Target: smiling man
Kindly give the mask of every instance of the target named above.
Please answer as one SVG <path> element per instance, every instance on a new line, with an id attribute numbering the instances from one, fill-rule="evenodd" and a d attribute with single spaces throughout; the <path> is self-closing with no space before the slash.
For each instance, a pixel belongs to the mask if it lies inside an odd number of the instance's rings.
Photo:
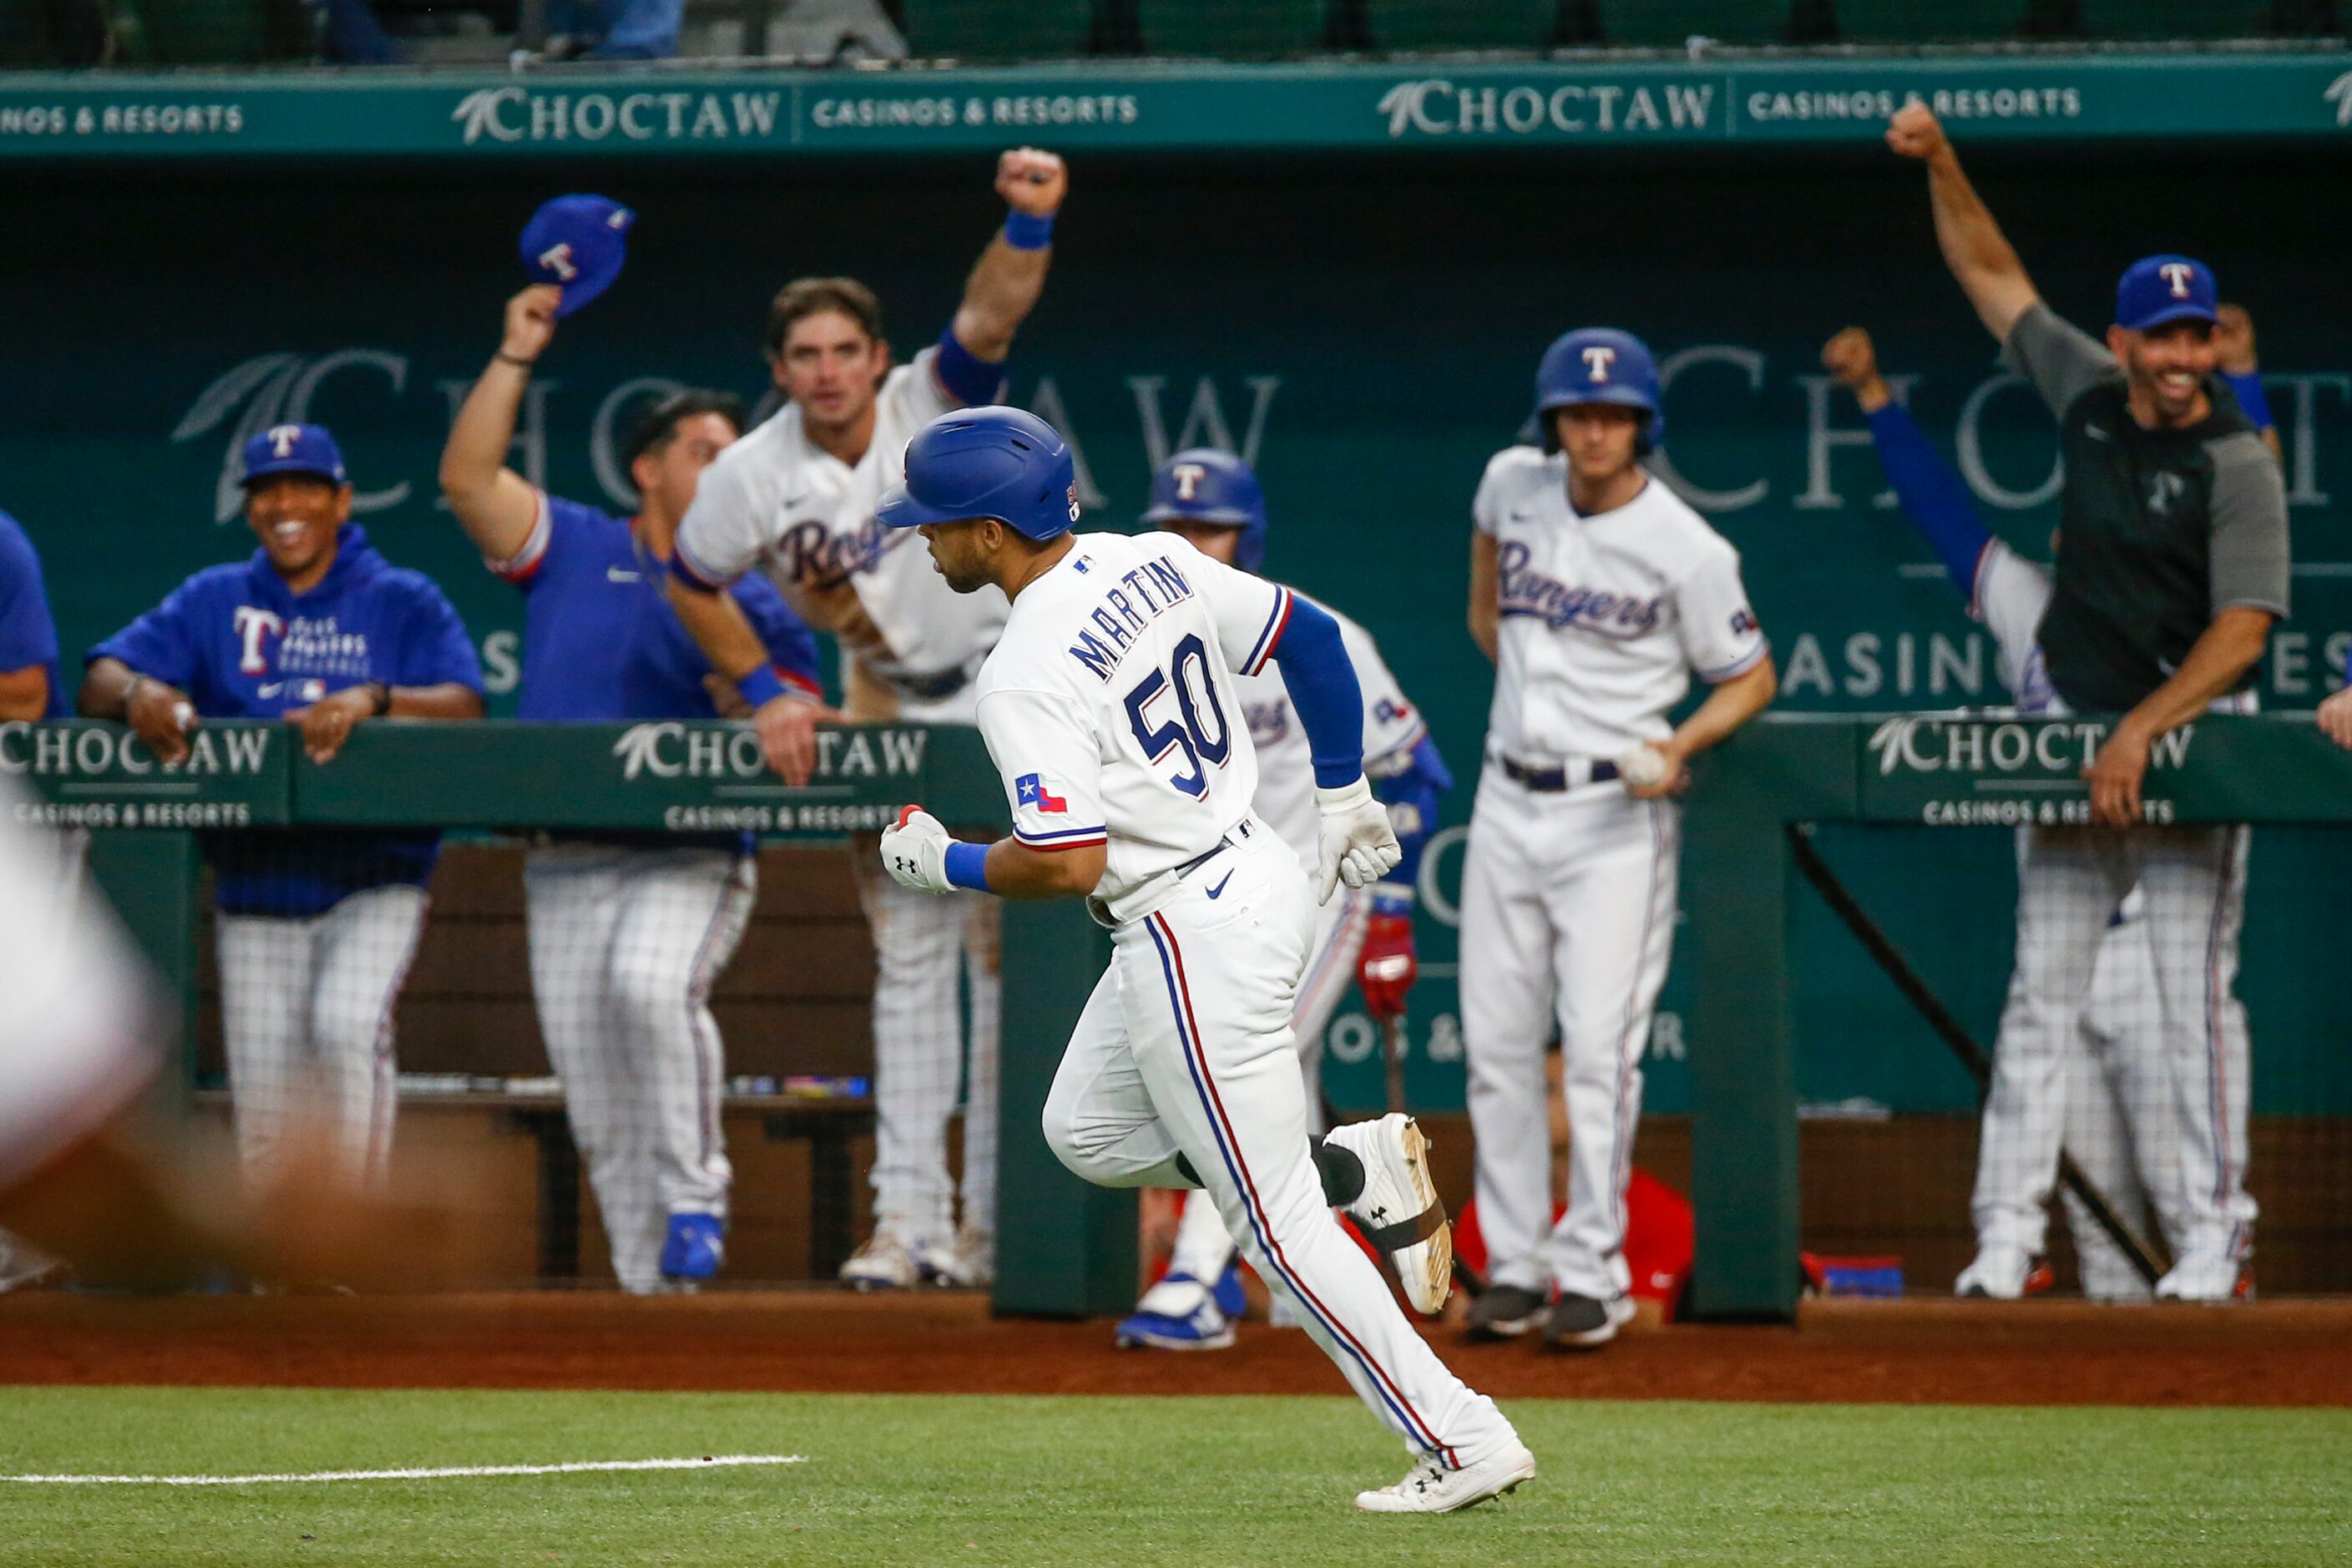
<path id="1" fill-rule="evenodd" d="M 2050 310 L 1968 178 L 1933 112 L 1914 103 L 1892 120 L 1889 146 L 1927 164 L 1936 231 L 1945 259 L 2011 366 L 2031 382 L 2058 417 L 2065 476 L 2055 560 L 2035 636 L 2053 696 L 2046 711 L 2120 714 L 2087 772 L 2096 827 L 2021 828 L 2015 965 L 1988 1100 L 1973 1207 L 1979 1249 L 1957 1286 L 1961 1294 L 2016 1297 L 2038 1265 L 2063 1131 L 2053 1090 L 2091 985 L 2102 936 L 2127 894 L 2141 889 L 2177 1097 L 2181 1100 L 2185 1241 L 2156 1291 L 2163 1299 L 2227 1301 L 2247 1288 L 2255 1206 L 2245 1188 L 2250 1047 L 2244 1010 L 2234 995 L 2250 833 L 2244 826 L 2145 826 L 2140 790 L 2153 741 L 2206 710 L 2251 711 L 2255 667 L 2274 622 L 2288 612 L 2288 530 L 2283 478 L 2272 454 L 2216 371 L 2217 288 L 2210 269 L 2183 255 L 2149 256 L 2123 273 L 2104 344 Z"/>
<path id="2" fill-rule="evenodd" d="M 479 665 L 464 625 L 439 588 L 420 574 L 391 566 L 350 520 L 353 493 L 333 437 L 318 426 L 279 425 L 252 437 L 244 449 L 245 516 L 262 545 L 247 561 L 204 569 L 89 655 L 79 706 L 86 716 L 123 721 L 167 763 L 188 754 L 190 733 L 206 719 L 283 719 L 314 762 L 331 762 L 358 724 L 383 717 L 471 720 L 483 714 Z M 239 1148 L 249 1171 L 270 1176 L 306 1093 L 332 1125 L 352 1174 L 380 1172 L 387 1155 L 395 1101 L 392 1010 L 422 928 L 438 833 L 304 830 L 206 837 L 215 883 L 224 1030 Z"/>

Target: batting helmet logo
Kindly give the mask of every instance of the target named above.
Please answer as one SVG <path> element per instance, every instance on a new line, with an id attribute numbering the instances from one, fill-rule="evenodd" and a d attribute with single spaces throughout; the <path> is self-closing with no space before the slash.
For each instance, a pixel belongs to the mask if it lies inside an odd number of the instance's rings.
<path id="1" fill-rule="evenodd" d="M 1189 502 L 1197 500 L 1199 486 L 1208 471 L 1204 465 L 1194 462 L 1180 462 L 1172 466 L 1171 471 L 1175 487 L 1176 498 L 1180 500 Z"/>
<path id="2" fill-rule="evenodd" d="M 1590 371 L 1590 380 L 1595 384 L 1605 384 L 1609 378 L 1609 369 L 1617 357 L 1617 349 L 1607 345 L 1591 345 L 1581 351 L 1583 360 Z"/>

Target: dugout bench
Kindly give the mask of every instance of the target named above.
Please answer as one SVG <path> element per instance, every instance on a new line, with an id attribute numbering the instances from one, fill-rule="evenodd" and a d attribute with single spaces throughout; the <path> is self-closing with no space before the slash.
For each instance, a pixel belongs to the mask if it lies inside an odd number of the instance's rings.
<path id="1" fill-rule="evenodd" d="M 193 1013 L 200 870 L 193 828 L 291 825 L 699 831 L 740 826 L 782 837 L 828 838 L 886 823 L 903 802 L 920 800 L 948 821 L 1002 822 L 1003 800 L 982 745 L 971 731 L 884 726 L 828 731 L 818 778 L 789 790 L 765 773 L 749 731 L 723 724 L 538 726 L 499 721 L 436 726 L 392 721 L 362 727 L 331 765 L 312 765 L 277 725 L 209 725 L 214 743 L 179 769 L 162 769 L 115 725 L 0 725 L 0 766 L 37 788 L 50 820 L 92 829 L 91 870 Z M 1861 718 L 1772 715 L 1700 761 L 1686 815 L 1683 876 L 1688 959 L 1700 979 L 1688 1025 L 1693 1089 L 1692 1184 L 1697 1226 L 1694 1314 L 1717 1321 L 1786 1321 L 1798 1301 L 1798 1131 L 1790 939 L 1805 836 L 1824 823 L 1994 826 L 2075 820 L 2087 798 L 2076 775 L 2098 733 L 2098 721 L 1908 714 Z M 1005 906 L 1002 1171 L 998 1311 L 1065 1317 L 1114 1314 L 1131 1305 L 1137 1247 L 1134 1194 L 1090 1187 L 1062 1169 L 1037 1134 L 1039 1115 L 1066 1034 L 1108 959 L 1108 937 L 1069 900 Z M 2151 767 L 2145 797 L 2162 821 L 2336 825 L 2352 823 L 2352 761 L 2302 720 L 2214 718 L 2198 721 Z M 552 1103 L 535 1110 L 550 1204 L 565 1184 L 561 1117 Z M 778 1107 L 771 1135 L 819 1136 L 795 1108 Z M 822 1178 L 846 1194 L 845 1168 Z"/>

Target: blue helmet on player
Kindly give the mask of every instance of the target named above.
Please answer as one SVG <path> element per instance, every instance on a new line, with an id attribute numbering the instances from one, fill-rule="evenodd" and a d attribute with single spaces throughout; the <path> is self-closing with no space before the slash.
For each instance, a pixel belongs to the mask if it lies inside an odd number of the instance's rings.
<path id="1" fill-rule="evenodd" d="M 1635 408 L 1650 416 L 1637 444 L 1637 454 L 1644 455 L 1663 443 L 1664 432 L 1660 378 L 1654 356 L 1642 341 L 1627 331 L 1610 328 L 1585 328 L 1562 335 L 1546 350 L 1536 374 L 1536 397 L 1541 445 L 1547 455 L 1559 450 L 1553 412 L 1562 407 L 1603 403 Z"/>
<path id="2" fill-rule="evenodd" d="M 1268 523 L 1261 485 L 1250 464 L 1234 454 L 1200 447 L 1177 453 L 1154 470 L 1145 522 L 1156 524 L 1186 521 L 1240 529 L 1234 562 L 1243 569 L 1255 573 L 1263 563 Z"/>
<path id="3" fill-rule="evenodd" d="M 902 528 L 986 518 L 998 521 L 1033 542 L 1049 541 L 1068 531 L 1079 516 L 1073 457 L 1066 442 L 1042 420 L 1028 412 L 1006 406 L 986 406 L 950 412 L 932 420 L 908 444 L 904 482 L 888 489 L 877 508 L 877 519 L 887 527 Z"/>

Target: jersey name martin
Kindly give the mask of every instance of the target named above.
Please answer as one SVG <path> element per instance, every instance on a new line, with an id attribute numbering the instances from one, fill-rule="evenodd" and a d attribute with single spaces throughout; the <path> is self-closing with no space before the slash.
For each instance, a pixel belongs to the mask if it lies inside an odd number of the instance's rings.
<path id="1" fill-rule="evenodd" d="M 1633 637 L 1656 629 L 1662 616 L 1662 596 L 1640 597 L 1570 585 L 1528 566 L 1532 552 L 1525 542 L 1514 541 L 1504 543 L 1496 553 L 1500 617 L 1533 617 L 1556 631 L 1573 626 L 1603 637 Z"/>
<path id="2" fill-rule="evenodd" d="M 1118 578 L 1116 585 L 1106 586 L 1097 605 L 1081 618 L 1076 639 L 1066 651 L 1099 681 L 1108 683 L 1137 635 L 1169 609 L 1193 597 L 1192 586 L 1165 554 L 1152 558 Z M 1090 563 L 1081 559 L 1075 569 L 1085 573 Z"/>

